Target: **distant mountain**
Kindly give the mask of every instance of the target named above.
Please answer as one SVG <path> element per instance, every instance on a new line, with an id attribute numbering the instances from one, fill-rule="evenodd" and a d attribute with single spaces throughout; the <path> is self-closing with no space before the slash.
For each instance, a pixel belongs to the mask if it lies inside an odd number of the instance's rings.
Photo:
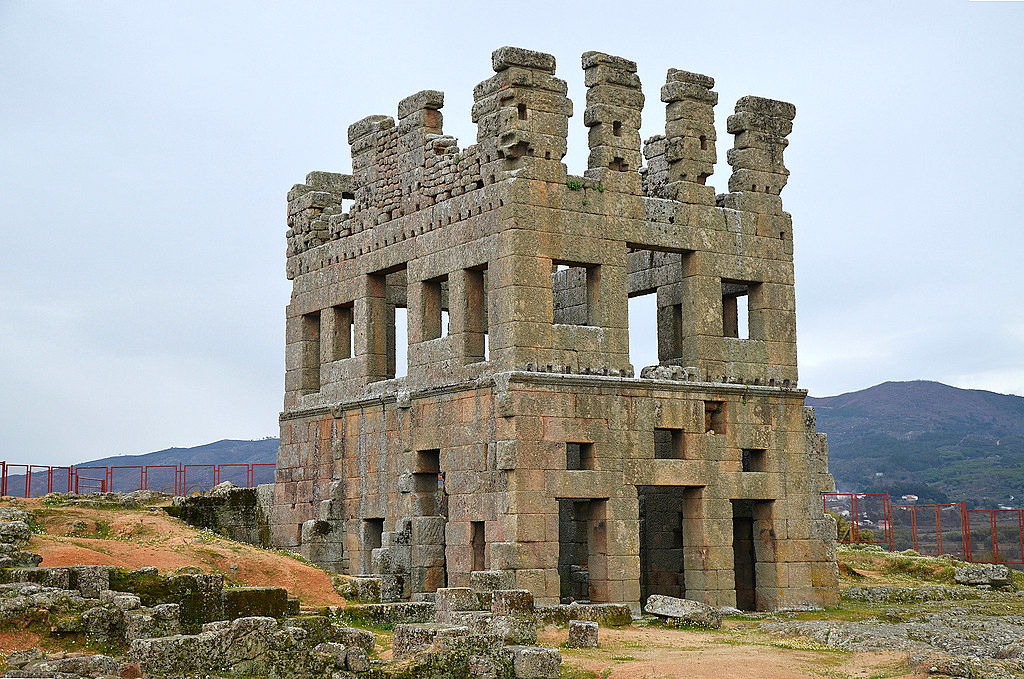
<path id="1" fill-rule="evenodd" d="M 841 490 L 884 491 L 918 494 L 920 501 L 965 501 L 972 505 L 991 507 L 999 505 L 1024 506 L 1024 398 L 979 390 L 965 390 L 930 381 L 886 382 L 860 391 L 824 398 L 807 398 L 807 404 L 815 407 L 818 431 L 828 434 L 831 470 Z"/>
<path id="2" fill-rule="evenodd" d="M 99 467 L 130 467 L 112 470 L 109 478 L 112 490 L 127 491 L 138 489 L 142 472 L 134 467 L 167 465 L 177 468 L 183 465 L 210 465 L 274 463 L 279 441 L 276 437 L 257 440 L 224 440 L 188 448 L 171 448 L 144 454 L 114 456 L 81 462 L 74 465 L 81 484 L 81 493 L 100 489 L 100 480 L 107 478 L 106 470 L 89 469 Z M 66 490 L 69 486 L 67 471 L 55 470 L 51 480 L 37 469 L 33 471 L 28 491 L 31 496 L 44 495 L 51 483 L 54 490 Z M 180 480 L 174 469 L 158 468 L 149 470 L 147 483 L 150 489 L 166 492 L 181 492 Z M 26 493 L 25 461 L 11 459 L 8 471 L 6 491 L 8 495 L 21 496 Z M 212 467 L 207 466 L 188 470 L 185 492 L 201 491 L 210 488 L 215 480 Z M 247 467 L 221 469 L 221 480 L 229 480 L 238 485 L 244 485 L 250 481 Z M 253 468 L 252 483 L 273 482 L 273 467 Z"/>
<path id="3" fill-rule="evenodd" d="M 275 438 L 267 438 L 258 440 L 223 440 L 212 443 L 186 448 L 170 448 L 145 454 L 113 456 L 79 463 L 75 466 L 147 465 L 180 464 L 275 463 L 279 439 Z"/>

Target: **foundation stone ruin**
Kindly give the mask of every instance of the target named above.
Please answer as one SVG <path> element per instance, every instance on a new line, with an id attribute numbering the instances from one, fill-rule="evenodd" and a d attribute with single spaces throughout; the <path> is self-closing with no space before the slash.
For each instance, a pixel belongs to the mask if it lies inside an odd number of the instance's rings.
<path id="1" fill-rule="evenodd" d="M 736 139 L 726 158 L 733 169 L 724 194 L 707 184 L 717 161 L 714 78 L 671 68 L 660 94 L 666 106 L 665 133 L 640 143 L 644 97 L 634 61 L 597 52 L 583 54 L 590 155 L 585 173 L 573 177 L 562 162 L 573 105 L 551 55 L 504 46 L 491 55 L 494 74 L 473 89 L 477 143 L 464 149 L 442 130 L 443 92 L 425 89 L 398 102 L 397 118 L 373 114 L 349 126 L 352 173 L 312 172 L 288 193 L 287 275 L 294 285 L 287 311 L 285 396 L 270 525 L 272 542 L 341 573 L 379 577 L 384 600 L 430 600 L 439 589 L 472 587 L 475 574 L 501 582 L 499 589 L 529 591 L 540 608 L 577 602 L 626 604 L 635 612 L 653 594 L 751 610 L 836 604 L 835 523 L 821 513 L 820 493 L 835 488 L 827 469 L 827 449 L 797 383 L 792 221 L 779 196 L 789 177 L 783 159 L 796 109 L 788 103 L 749 95 L 738 100 L 726 128 Z M 640 368 L 629 363 L 629 324 L 657 333 L 658 365 Z M 629 318 L 627 301 L 648 294 L 656 301 L 656 318 Z"/>

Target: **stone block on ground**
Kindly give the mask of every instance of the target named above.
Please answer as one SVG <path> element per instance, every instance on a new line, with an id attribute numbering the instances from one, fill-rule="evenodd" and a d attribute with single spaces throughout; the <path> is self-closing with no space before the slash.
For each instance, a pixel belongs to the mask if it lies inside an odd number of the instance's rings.
<path id="1" fill-rule="evenodd" d="M 278 587 L 246 587 L 225 589 L 222 593 L 224 612 L 226 618 L 231 619 L 254 616 L 262 616 L 274 618 L 279 618 L 288 614 L 288 597 L 286 589 Z"/>
<path id="2" fill-rule="evenodd" d="M 25 521 L 18 520 L 12 521 L 0 521 L 0 542 L 13 544 L 19 547 L 27 546 L 31 538 L 32 532 L 29 526 Z"/>
<path id="3" fill-rule="evenodd" d="M 510 647 L 513 654 L 513 671 L 516 679 L 557 679 L 560 673 L 561 655 L 557 649 L 521 646 Z"/>
<path id="4" fill-rule="evenodd" d="M 521 645 L 531 645 L 537 643 L 537 626 L 532 617 L 525 617 L 505 615 L 491 615 L 485 628 L 487 633 L 502 639 L 506 644 Z"/>
<path id="5" fill-rule="evenodd" d="M 598 645 L 598 634 L 599 628 L 598 623 L 594 622 L 575 620 L 570 620 L 568 627 L 568 639 L 567 646 L 571 648 L 596 648 Z"/>
<path id="6" fill-rule="evenodd" d="M 432 644 L 439 633 L 443 631 L 456 630 L 462 631 L 466 634 L 471 634 L 471 630 L 467 627 L 461 627 L 435 623 L 424 623 L 422 624 L 400 624 L 395 627 L 392 649 L 393 657 L 397 659 L 408 657 L 427 648 Z"/>
<path id="7" fill-rule="evenodd" d="M 111 589 L 110 584 L 110 573 L 113 567 L 105 566 L 74 566 L 72 570 L 73 586 L 77 587 L 83 597 L 92 598 L 99 598 L 100 592 Z"/>
<path id="8" fill-rule="evenodd" d="M 436 622 L 449 624 L 455 621 L 458 612 L 475 611 L 479 609 L 479 600 L 475 592 L 469 588 L 457 587 L 459 588 L 440 588 L 436 590 L 434 601 Z"/>
<path id="9" fill-rule="evenodd" d="M 644 608 L 647 613 L 672 620 L 678 623 L 716 629 L 721 627 L 721 615 L 717 609 L 697 601 L 655 594 L 648 598 Z"/>
<path id="10" fill-rule="evenodd" d="M 381 603 L 382 582 L 379 577 L 332 575 L 332 582 L 335 590 L 349 602 L 358 603 Z"/>
<path id="11" fill-rule="evenodd" d="M 1012 574 L 1007 566 L 995 564 L 977 565 L 960 567 L 955 570 L 954 578 L 956 582 L 963 585 L 972 586 L 1006 587 L 1012 584 Z"/>
<path id="12" fill-rule="evenodd" d="M 483 571 L 473 571 L 470 575 L 470 588 L 477 592 L 492 592 L 496 590 L 509 590 L 514 589 L 515 583 L 515 572 L 511 570 L 487 570 Z"/>
<path id="13" fill-rule="evenodd" d="M 496 615 L 506 615 L 526 617 L 532 617 L 535 611 L 533 595 L 529 590 L 514 589 L 512 590 L 497 590 L 492 592 L 491 612 Z"/>
<path id="14" fill-rule="evenodd" d="M 605 627 L 618 627 L 632 624 L 633 617 L 629 606 L 622 604 L 580 604 L 575 602 L 571 604 L 561 604 L 553 606 L 538 606 L 536 616 L 539 624 L 551 624 L 566 625 L 572 620 L 580 620 L 596 622 Z"/>

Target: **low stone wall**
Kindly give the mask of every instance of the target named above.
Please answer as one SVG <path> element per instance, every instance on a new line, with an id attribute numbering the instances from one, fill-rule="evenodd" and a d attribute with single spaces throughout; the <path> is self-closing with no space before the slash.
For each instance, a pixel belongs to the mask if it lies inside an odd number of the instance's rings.
<path id="1" fill-rule="evenodd" d="M 266 548 L 271 546 L 269 508 L 272 503 L 273 484 L 266 484 L 253 488 L 239 488 L 227 482 L 216 487 L 207 494 L 188 497 L 175 497 L 171 506 L 166 508 L 167 513 L 180 519 L 193 526 L 210 530 L 233 540 Z"/>

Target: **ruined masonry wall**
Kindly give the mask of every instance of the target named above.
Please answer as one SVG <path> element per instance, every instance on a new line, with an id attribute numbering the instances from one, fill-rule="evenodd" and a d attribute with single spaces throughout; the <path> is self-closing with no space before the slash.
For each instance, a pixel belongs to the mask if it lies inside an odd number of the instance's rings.
<path id="1" fill-rule="evenodd" d="M 492 54 L 493 75 L 473 89 L 477 142 L 464 149 L 442 131 L 443 92 L 425 89 L 399 102 L 397 116 L 371 115 L 348 127 L 352 173 L 312 172 L 288 193 L 287 274 L 294 286 L 287 311 L 285 394 L 271 524 L 273 542 L 338 570 L 382 577 L 385 598 L 405 598 L 448 586 L 466 586 L 473 571 L 493 569 L 546 604 L 565 596 L 568 566 L 591 600 L 638 605 L 644 588 L 726 606 L 826 605 L 836 600 L 833 525 L 820 512 L 819 493 L 833 488 L 825 444 L 798 390 L 792 220 L 779 197 L 789 177 L 782 158 L 796 112 L 792 104 L 743 96 L 728 119 L 732 173 L 724 194 L 706 184 L 716 162 L 713 77 L 670 68 L 659 98 L 665 105 L 665 133 L 641 143 L 639 132 L 645 102 L 635 62 L 598 52 L 584 53 L 589 159 L 583 175 L 571 176 L 562 162 L 573 105 L 551 55 L 506 46 Z M 632 366 L 629 355 L 629 298 L 653 294 L 657 309 L 658 366 Z M 665 530 L 650 530 L 651 518 L 675 522 Z M 745 334 L 740 319 L 741 300 L 748 310 Z M 398 347 L 408 345 L 403 372 Z M 408 333 L 395 330 L 404 313 Z"/>

